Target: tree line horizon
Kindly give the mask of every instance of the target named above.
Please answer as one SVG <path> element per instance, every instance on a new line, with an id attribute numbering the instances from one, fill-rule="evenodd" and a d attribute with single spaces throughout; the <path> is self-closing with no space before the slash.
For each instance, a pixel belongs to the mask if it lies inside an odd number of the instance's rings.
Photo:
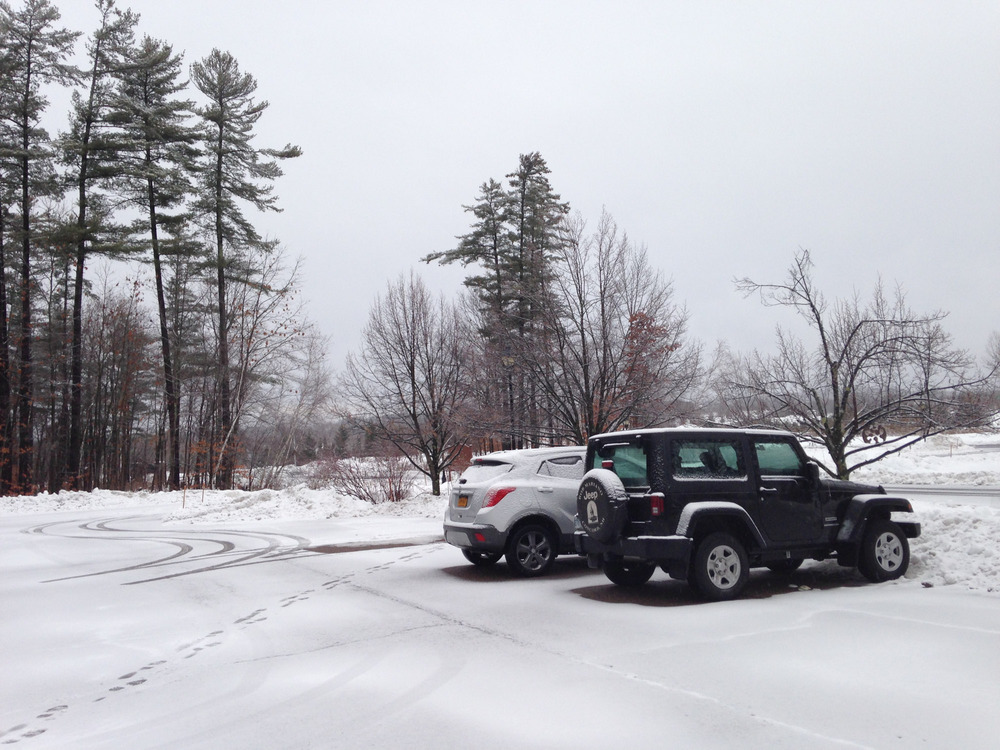
<path id="1" fill-rule="evenodd" d="M 138 34 L 139 17 L 108 0 L 96 0 L 98 27 L 84 39 L 86 67 L 68 64 L 82 33 L 59 28 L 59 12 L 49 0 L 25 0 L 18 9 L 0 1 L 0 260 L 0 494 L 94 488 L 260 487 L 274 482 L 285 463 L 389 448 L 431 478 L 433 492 L 464 451 L 583 441 L 599 432 L 692 422 L 787 427 L 827 448 L 826 470 L 837 477 L 943 430 L 987 424 L 997 408 L 995 382 L 1000 346 L 994 339 L 984 368 L 950 342 L 941 314 L 911 311 L 901 290 L 890 296 L 879 285 L 867 299 L 827 301 L 814 281 L 811 255 L 800 249 L 782 283 L 737 280 L 736 290 L 798 314 L 812 340 L 779 330 L 775 354 L 737 352 L 724 345 L 710 354 L 688 334 L 688 312 L 665 277 L 605 212 L 592 230 L 555 191 L 541 153 L 521 154 L 514 172 L 484 182 L 469 206 L 470 227 L 454 247 L 418 259 L 468 268 L 462 296 L 432 295 L 416 272 L 399 276 L 373 302 L 360 343 L 336 378 L 327 370 L 321 337 L 296 296 L 297 269 L 278 241 L 259 236 L 253 217 L 279 208 L 275 191 L 283 160 L 301 155 L 298 146 L 256 147 L 254 127 L 269 105 L 256 97 L 257 82 L 230 54 L 216 50 L 186 68 L 167 42 Z M 68 130 L 51 136 L 41 125 L 51 87 L 69 87 L 73 93 Z M 142 262 L 142 276 L 113 282 L 86 275 L 95 260 Z"/>

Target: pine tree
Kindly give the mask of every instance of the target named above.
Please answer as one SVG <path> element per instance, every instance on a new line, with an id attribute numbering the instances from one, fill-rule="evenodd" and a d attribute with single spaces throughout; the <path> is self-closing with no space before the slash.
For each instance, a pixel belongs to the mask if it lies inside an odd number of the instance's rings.
<path id="1" fill-rule="evenodd" d="M 167 43 L 147 37 L 133 50 L 131 66 L 122 75 L 116 117 L 124 128 L 130 146 L 124 186 L 129 202 L 141 209 L 145 215 L 133 224 L 133 235 L 144 237 L 150 248 L 155 280 L 161 353 L 164 375 L 164 399 L 167 416 L 167 441 L 168 484 L 171 489 L 177 489 L 180 482 L 180 385 L 175 361 L 172 355 L 163 259 L 164 255 L 190 251 L 191 244 L 185 242 L 184 231 L 187 217 L 182 204 L 193 189 L 188 176 L 195 154 L 194 144 L 197 134 L 186 120 L 194 104 L 179 97 L 185 86 L 179 79 L 182 61 Z"/>
<path id="2" fill-rule="evenodd" d="M 2 48 L 0 95 L 3 105 L 0 115 L 13 136 L 11 150 L 3 155 L 12 160 L 18 170 L 21 259 L 19 297 L 19 358 L 16 412 L 18 436 L 11 481 L 13 490 L 30 490 L 34 480 L 32 467 L 34 431 L 32 366 L 31 267 L 33 240 L 33 204 L 43 196 L 55 194 L 59 187 L 54 173 L 52 144 L 40 121 L 48 102 L 42 92 L 43 87 L 51 83 L 69 85 L 77 80 L 79 72 L 65 61 L 72 51 L 78 33 L 54 27 L 60 18 L 59 11 L 46 0 L 26 0 L 21 10 L 14 10 L 5 2 L 0 2 L 0 41 Z"/>
<path id="3" fill-rule="evenodd" d="M 128 53 L 138 19 L 131 11 L 121 12 L 116 8 L 114 0 L 97 0 L 95 5 L 100 15 L 100 25 L 87 42 L 88 68 L 85 80 L 85 94 L 75 91 L 73 95 L 71 131 L 61 139 L 67 161 L 73 165 L 77 202 L 72 340 L 72 356 L 70 394 L 70 420 L 66 460 L 66 474 L 72 488 L 78 488 L 82 439 L 82 332 L 84 275 L 87 256 L 101 245 L 101 219 L 107 212 L 101 211 L 94 190 L 98 185 L 121 175 L 121 155 L 124 145 L 113 111 L 116 77 L 126 68 Z"/>
<path id="4" fill-rule="evenodd" d="M 537 390 L 521 366 L 524 357 L 544 346 L 542 320 L 552 264 L 562 241 L 562 223 L 570 208 L 553 190 L 548 178 L 549 168 L 538 152 L 520 155 L 517 171 L 507 175 L 508 188 L 494 179 L 484 183 L 474 205 L 464 207 L 477 218 L 469 232 L 461 236 L 457 248 L 427 255 L 423 260 L 477 267 L 481 271 L 466 278 L 465 285 L 474 291 L 480 306 L 487 359 L 499 359 L 503 365 L 501 393 L 492 394 L 492 400 L 504 403 L 506 424 L 500 427 L 505 447 L 513 447 L 540 442 L 541 431 Z"/>
<path id="5" fill-rule="evenodd" d="M 197 111 L 203 119 L 202 140 L 203 156 L 200 168 L 195 209 L 213 241 L 218 303 L 219 391 L 220 430 L 216 480 L 218 487 L 229 487 L 232 481 L 232 458 L 228 449 L 236 429 L 231 410 L 231 398 L 227 285 L 229 274 L 237 270 L 240 254 L 261 244 L 262 239 L 243 212 L 241 203 L 260 211 L 279 210 L 273 184 L 282 173 L 278 161 L 300 155 L 302 150 L 290 144 L 279 150 L 255 148 L 253 142 L 255 125 L 269 105 L 266 101 L 255 102 L 257 82 L 250 74 L 241 72 L 235 57 L 217 49 L 191 67 L 193 83 L 209 102 Z"/>

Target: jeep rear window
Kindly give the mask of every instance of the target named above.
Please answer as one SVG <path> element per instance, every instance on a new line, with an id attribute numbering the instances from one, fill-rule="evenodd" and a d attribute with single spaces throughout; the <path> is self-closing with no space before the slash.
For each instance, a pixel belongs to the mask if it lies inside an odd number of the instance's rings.
<path id="1" fill-rule="evenodd" d="M 712 439 L 710 440 L 691 440 L 687 441 L 675 440 L 672 444 L 671 453 L 674 478 L 679 480 L 692 479 L 720 479 L 737 480 L 746 478 L 746 472 L 743 460 L 743 455 L 737 442 L 728 440 Z"/>
<path id="2" fill-rule="evenodd" d="M 649 487 L 649 482 L 647 476 L 647 457 L 642 447 L 638 445 L 621 443 L 601 446 L 594 456 L 595 466 L 590 468 L 601 468 L 605 462 L 611 462 L 612 469 L 618 476 L 626 488 L 641 487 Z"/>
<path id="3" fill-rule="evenodd" d="M 460 481 L 464 483 L 479 483 L 502 475 L 508 472 L 512 469 L 512 465 L 508 463 L 496 461 L 475 461 L 462 473 Z"/>

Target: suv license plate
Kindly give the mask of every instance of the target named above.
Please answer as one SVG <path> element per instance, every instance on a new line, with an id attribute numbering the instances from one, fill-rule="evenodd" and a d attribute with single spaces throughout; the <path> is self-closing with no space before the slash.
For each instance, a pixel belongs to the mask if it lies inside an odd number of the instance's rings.
<path id="1" fill-rule="evenodd" d="M 460 508 L 464 508 L 468 507 L 469 500 L 468 496 L 459 496 L 458 501 L 457 499 L 456 507 Z"/>

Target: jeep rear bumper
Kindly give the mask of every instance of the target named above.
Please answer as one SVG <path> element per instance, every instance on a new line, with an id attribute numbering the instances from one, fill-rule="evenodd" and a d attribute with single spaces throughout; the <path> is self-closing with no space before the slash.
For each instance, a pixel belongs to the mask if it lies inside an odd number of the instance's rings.
<path id="1" fill-rule="evenodd" d="M 578 553 L 587 555 L 589 559 L 628 558 L 640 559 L 657 564 L 664 568 L 672 578 L 685 579 L 692 551 L 692 540 L 685 536 L 649 536 L 623 537 L 609 544 L 601 543 L 582 531 L 577 531 L 574 536 L 574 545 Z"/>

